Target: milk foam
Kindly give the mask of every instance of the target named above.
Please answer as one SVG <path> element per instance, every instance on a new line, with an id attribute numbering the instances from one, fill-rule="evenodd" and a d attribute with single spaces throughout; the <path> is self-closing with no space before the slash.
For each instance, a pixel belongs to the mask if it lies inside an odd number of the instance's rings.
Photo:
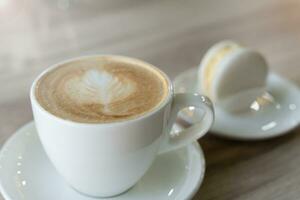
<path id="1" fill-rule="evenodd" d="M 121 80 L 121 78 L 107 72 L 104 70 L 92 69 L 87 71 L 80 77 L 75 77 L 66 82 L 66 93 L 75 101 L 81 104 L 90 104 L 88 103 L 96 104 L 102 104 L 104 107 L 104 112 L 108 113 L 113 112 L 109 109 L 109 105 L 122 100 L 129 96 L 135 92 L 135 83 L 123 77 Z"/>
<path id="2" fill-rule="evenodd" d="M 159 72 L 148 67 L 146 64 L 136 63 L 126 59 L 117 58 L 113 58 L 105 56 L 97 56 L 66 63 L 48 72 L 37 82 L 35 94 L 38 101 L 46 110 L 55 115 L 64 119 L 80 122 L 95 123 L 120 121 L 134 118 L 150 111 L 155 108 L 164 100 L 168 93 L 168 84 L 166 79 Z"/>

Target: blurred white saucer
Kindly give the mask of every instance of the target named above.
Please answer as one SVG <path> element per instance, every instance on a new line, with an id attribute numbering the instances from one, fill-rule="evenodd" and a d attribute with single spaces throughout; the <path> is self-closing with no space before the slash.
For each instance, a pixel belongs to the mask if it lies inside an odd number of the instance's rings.
<path id="1" fill-rule="evenodd" d="M 36 132 L 35 126 L 32 121 L 16 132 L 6 143 L 3 147 L 0 153 L 0 189 L 2 194 L 6 200 L 95 200 L 95 198 L 85 196 L 77 192 L 68 186 L 56 171 L 48 159 L 42 147 Z M 110 198 L 105 198 L 105 200 L 151 200 L 155 199 L 174 200 L 191 199 L 198 190 L 203 180 L 205 169 L 205 162 L 202 150 L 196 141 L 184 148 L 158 156 L 151 168 L 143 178 L 132 188 L 126 193 Z M 172 131 L 177 132 L 182 128 L 175 125 Z"/>
<path id="2" fill-rule="evenodd" d="M 213 126 L 210 133 L 220 136 L 234 139 L 245 140 L 253 140 L 266 139 L 282 135 L 288 132 L 299 125 L 300 121 L 300 91 L 298 87 L 289 81 L 272 72 L 268 75 L 267 84 L 267 93 L 258 99 L 249 107 L 249 111 L 234 114 L 230 113 L 215 105 L 215 121 Z M 174 79 L 175 91 L 176 93 L 187 92 L 196 93 L 197 75 L 197 68 L 192 68 L 180 74 Z M 192 123 L 201 119 L 203 113 L 199 110 L 190 107 L 181 111 L 180 116 L 183 120 L 189 123 Z"/>

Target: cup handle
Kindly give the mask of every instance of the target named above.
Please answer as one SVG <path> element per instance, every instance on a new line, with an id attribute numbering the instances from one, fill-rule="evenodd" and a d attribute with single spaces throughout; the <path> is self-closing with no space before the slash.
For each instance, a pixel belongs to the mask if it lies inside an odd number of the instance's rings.
<path id="1" fill-rule="evenodd" d="M 163 153 L 174 150 L 195 141 L 205 135 L 211 127 L 214 120 L 214 113 L 212 103 L 209 98 L 199 94 L 195 93 L 180 93 L 174 95 L 171 107 L 169 120 L 168 120 L 164 130 L 164 137 L 165 135 L 164 141 L 162 141 L 161 147 L 158 153 Z M 191 106 L 204 110 L 204 116 L 201 121 L 194 124 L 190 127 L 186 129 L 181 131 L 174 136 L 170 134 L 172 127 L 176 120 L 179 110 Z"/>

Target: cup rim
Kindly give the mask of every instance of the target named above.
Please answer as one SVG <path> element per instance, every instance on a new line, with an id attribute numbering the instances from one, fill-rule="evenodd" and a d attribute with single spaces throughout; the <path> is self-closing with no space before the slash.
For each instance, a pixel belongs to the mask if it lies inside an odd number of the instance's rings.
<path id="1" fill-rule="evenodd" d="M 36 106 L 39 111 L 46 115 L 54 120 L 60 121 L 60 122 L 72 125 L 86 126 L 113 125 L 126 124 L 139 121 L 148 117 L 151 116 L 164 107 L 171 100 L 174 93 L 172 82 L 167 74 L 157 67 L 145 61 L 139 59 L 126 56 L 117 55 L 113 54 L 93 54 L 89 55 L 85 55 L 72 58 L 64 60 L 55 64 L 51 65 L 44 70 L 36 77 L 31 85 L 30 92 L 30 98 L 32 106 Z M 106 122 L 99 122 L 93 123 L 73 121 L 72 120 L 64 119 L 51 113 L 44 108 L 37 100 L 35 94 L 35 88 L 36 84 L 44 75 L 53 70 L 66 63 L 83 59 L 95 57 L 99 56 L 108 56 L 119 59 L 124 59 L 142 63 L 157 71 L 166 79 L 167 84 L 168 93 L 164 100 L 160 104 L 160 105 L 146 113 L 135 117 L 131 119 L 127 119 L 118 121 Z"/>

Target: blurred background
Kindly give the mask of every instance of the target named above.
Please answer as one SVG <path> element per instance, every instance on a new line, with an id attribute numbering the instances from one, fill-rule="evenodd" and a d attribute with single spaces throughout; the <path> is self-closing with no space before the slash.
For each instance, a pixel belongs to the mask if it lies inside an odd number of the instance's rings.
<path id="1" fill-rule="evenodd" d="M 225 39 L 233 39 L 258 50 L 264 53 L 272 69 L 300 85 L 300 0 L 255 0 L 251 1 L 229 0 L 225 1 L 209 0 L 126 0 L 116 1 L 94 0 L 0 0 L 0 145 L 19 127 L 32 119 L 28 94 L 30 85 L 34 78 L 42 71 L 50 65 L 62 60 L 80 55 L 93 54 L 119 54 L 139 58 L 158 66 L 173 78 L 179 73 L 187 69 L 198 65 L 205 51 L 216 42 Z M 209 137 L 201 142 L 207 156 L 208 170 L 206 179 L 200 192 L 203 199 L 239 199 L 240 194 L 255 189 L 259 185 L 274 179 L 274 174 L 268 174 L 261 170 L 260 178 L 253 182 L 249 181 L 241 185 L 231 184 L 252 177 L 254 173 L 245 175 L 248 168 L 240 163 L 245 163 L 245 156 L 251 161 L 247 166 L 259 166 L 264 162 L 253 158 L 259 154 L 274 153 L 270 150 L 279 143 L 288 145 L 290 140 L 286 138 L 269 142 L 257 143 L 257 147 L 254 151 L 248 144 L 224 141 Z M 240 180 L 229 175 L 233 169 Z M 279 167 L 276 172 L 284 174 L 285 168 Z M 238 168 L 232 168 L 235 164 Z M 286 187 L 286 193 L 290 192 Z M 216 187 L 220 188 L 215 192 Z"/>

